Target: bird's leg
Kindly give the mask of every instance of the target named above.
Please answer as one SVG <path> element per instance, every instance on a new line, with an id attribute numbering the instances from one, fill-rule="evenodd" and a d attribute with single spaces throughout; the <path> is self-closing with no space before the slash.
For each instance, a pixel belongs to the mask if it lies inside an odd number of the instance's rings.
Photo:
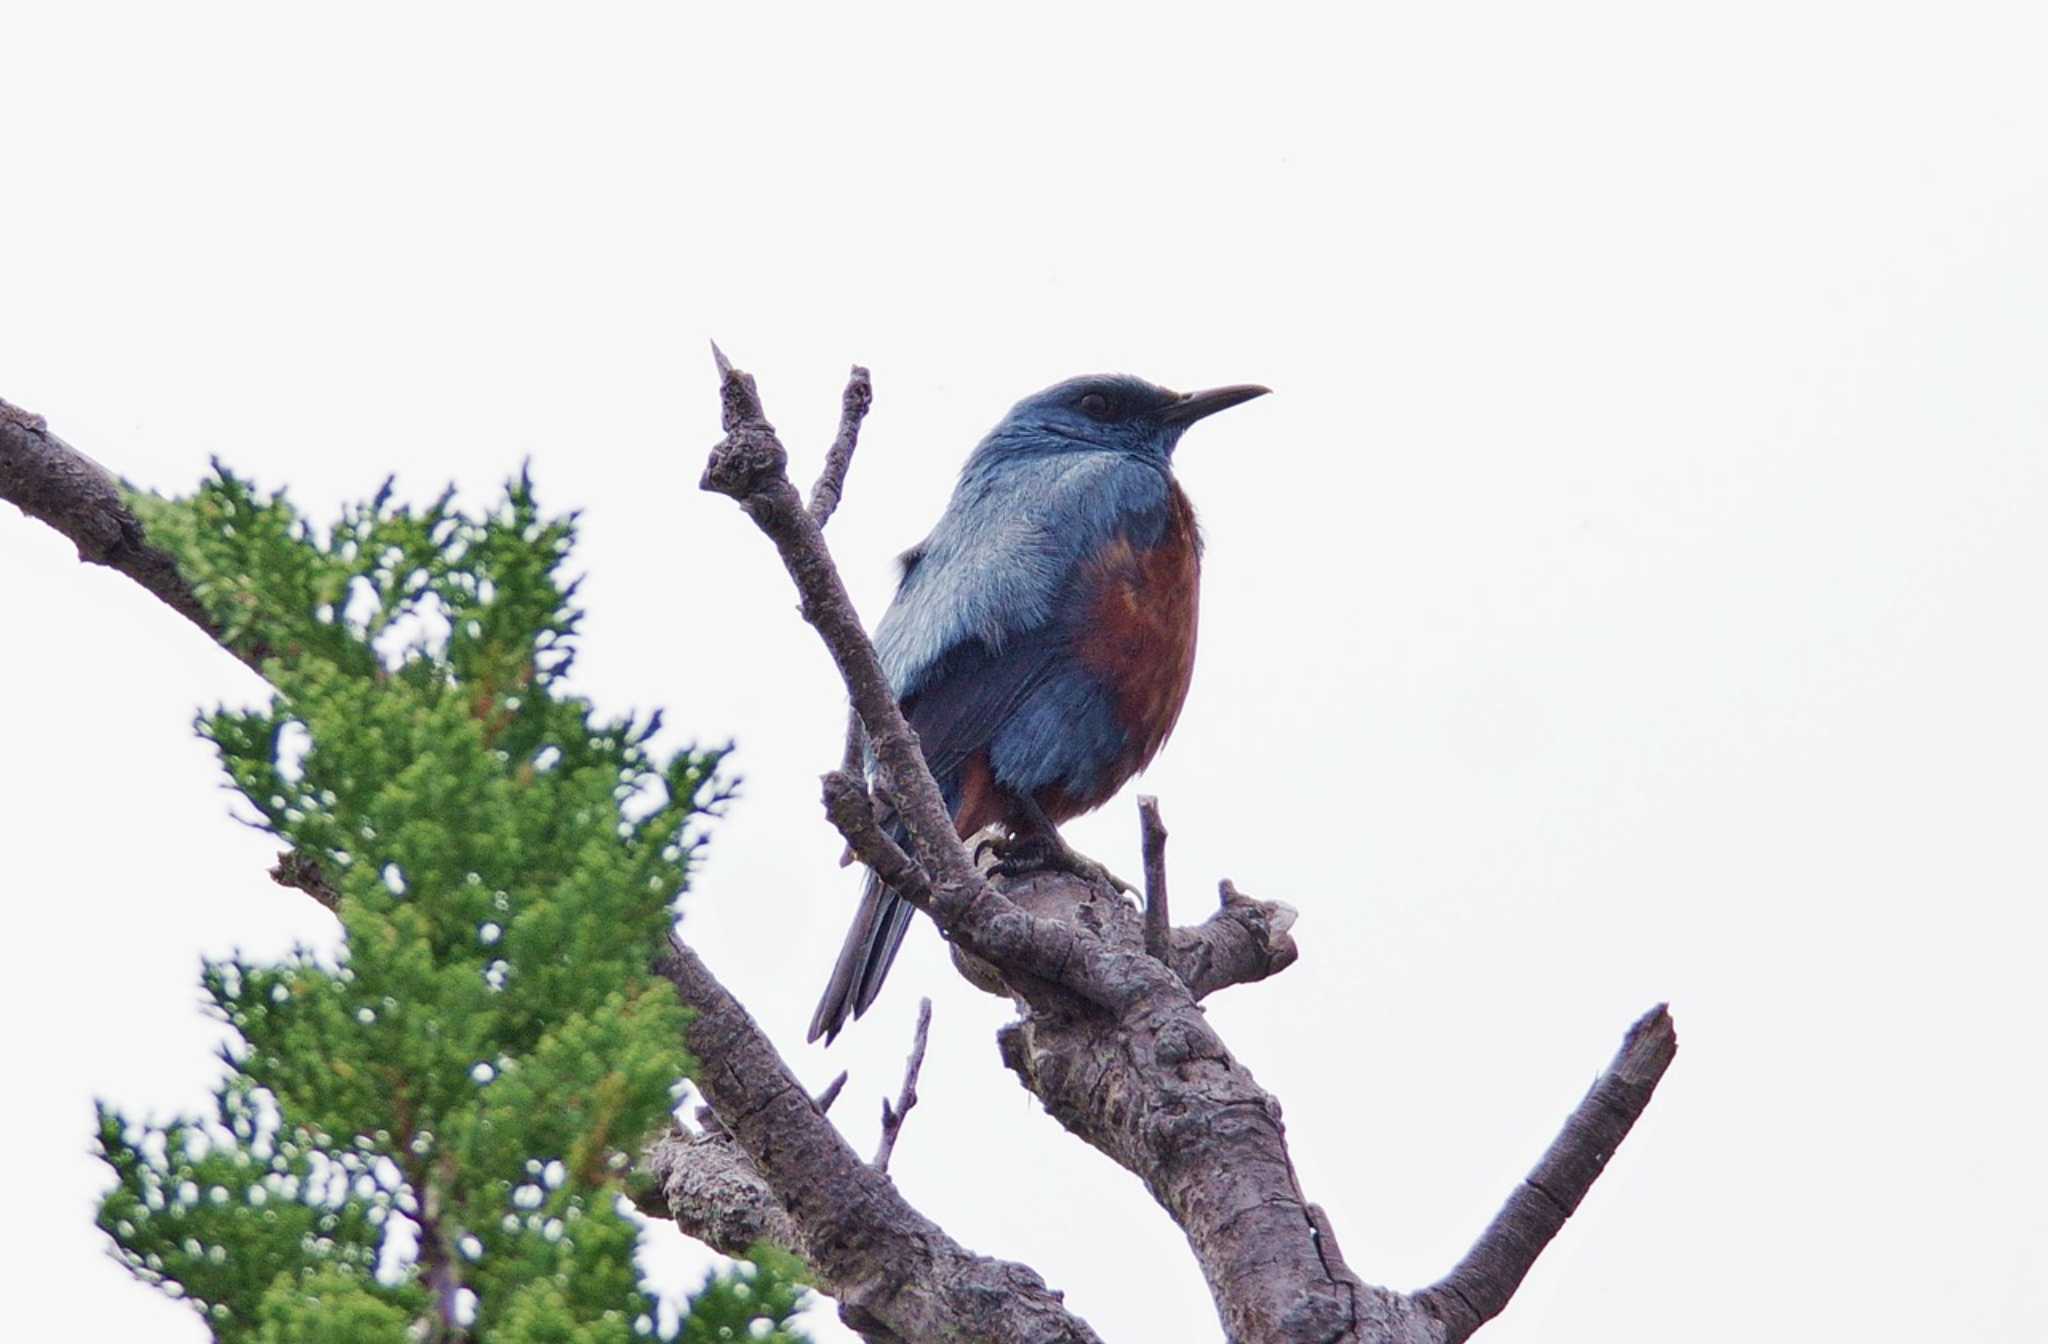
<path id="1" fill-rule="evenodd" d="M 1071 848 L 1036 801 L 1023 794 L 1006 794 L 1013 834 L 1008 840 L 983 842 L 999 859 L 990 871 L 995 876 L 1008 877 L 1048 870 L 1066 872 L 1089 882 L 1101 882 L 1126 895 L 1136 895 L 1137 889 L 1098 862 Z"/>

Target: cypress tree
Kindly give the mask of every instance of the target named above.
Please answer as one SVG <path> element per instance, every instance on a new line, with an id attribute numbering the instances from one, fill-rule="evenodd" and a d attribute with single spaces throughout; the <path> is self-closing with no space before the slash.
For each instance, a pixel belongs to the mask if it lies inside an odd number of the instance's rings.
<path id="1" fill-rule="evenodd" d="M 117 1177 L 98 1218 L 134 1275 L 195 1308 L 221 1342 L 381 1344 L 476 1338 L 498 1344 L 618 1344 L 661 1334 L 659 1300 L 634 1265 L 640 1225 L 622 1196 L 638 1154 L 666 1122 L 690 1063 L 681 1044 L 684 1010 L 650 967 L 702 842 L 701 826 L 727 796 L 719 751 L 655 749 L 659 715 L 607 719 L 566 687 L 579 615 L 564 572 L 576 519 L 543 515 L 524 472 L 490 512 L 472 516 L 447 493 L 418 512 L 394 501 L 390 484 L 322 531 L 311 526 L 281 492 L 267 495 L 220 467 L 189 499 L 131 498 L 151 542 L 174 555 L 231 646 L 259 664 L 274 693 L 259 710 L 219 708 L 198 717 L 249 817 L 286 846 L 278 876 L 333 906 L 342 927 L 339 949 L 300 949 L 273 963 L 233 957 L 204 964 L 203 1001 L 229 1028 L 213 1113 L 153 1125 L 101 1104 L 98 1149 Z M 680 1339 L 798 1340 L 789 1322 L 805 1296 L 789 1258 L 768 1252 L 710 1280 L 681 1311 Z"/>

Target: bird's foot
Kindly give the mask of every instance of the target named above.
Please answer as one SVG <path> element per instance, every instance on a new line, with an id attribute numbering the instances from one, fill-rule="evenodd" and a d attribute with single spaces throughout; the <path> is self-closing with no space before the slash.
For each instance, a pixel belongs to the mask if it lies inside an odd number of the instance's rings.
<path id="1" fill-rule="evenodd" d="M 1055 832 L 1034 832 L 1010 838 L 993 838 L 982 841 L 976 848 L 977 862 L 985 851 L 995 854 L 998 861 L 989 868 L 990 876 L 1010 878 L 1048 871 L 1064 872 L 1091 883 L 1103 883 L 1122 894 L 1135 895 L 1138 889 L 1115 874 L 1100 863 L 1074 850 Z"/>

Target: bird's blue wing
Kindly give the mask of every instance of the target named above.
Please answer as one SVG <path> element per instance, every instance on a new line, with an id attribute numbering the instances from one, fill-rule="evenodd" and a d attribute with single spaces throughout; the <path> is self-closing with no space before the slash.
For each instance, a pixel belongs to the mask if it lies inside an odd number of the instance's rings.
<path id="1" fill-rule="evenodd" d="M 1115 537 L 1148 547 L 1164 529 L 1170 504 L 1168 480 L 1158 468 L 1123 454 L 1077 452 L 1029 460 L 969 461 L 945 515 L 929 537 L 906 556 L 905 572 L 894 601 L 875 631 L 877 650 L 936 775 L 946 776 L 988 743 L 997 728 L 1050 680 L 1071 671 L 1069 612 L 1062 609 L 1081 567 Z"/>
<path id="2" fill-rule="evenodd" d="M 1008 721 L 1063 664 L 1071 638 L 1061 622 L 1052 621 L 1006 643 L 999 653 L 977 639 L 961 643 L 938 661 L 923 677 L 921 687 L 903 702 L 907 719 L 917 733 L 929 766 L 943 784 Z"/>
<path id="3" fill-rule="evenodd" d="M 949 653 L 975 640 L 996 652 L 1056 618 L 1056 604 L 1077 567 L 1118 534 L 1128 534 L 1135 545 L 1149 545 L 1165 527 L 1170 486 L 1162 469 L 1126 455 L 1103 452 L 1076 452 L 1030 459 L 970 460 L 943 517 L 928 538 L 910 551 L 896 597 L 875 630 L 876 648 L 899 699 L 916 693 Z"/>

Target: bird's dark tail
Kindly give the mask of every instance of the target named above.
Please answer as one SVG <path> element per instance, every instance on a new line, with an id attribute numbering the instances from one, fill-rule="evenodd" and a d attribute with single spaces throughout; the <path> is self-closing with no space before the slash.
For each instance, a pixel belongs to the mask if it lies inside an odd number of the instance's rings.
<path id="1" fill-rule="evenodd" d="M 816 1041 L 823 1035 L 828 1045 L 851 1017 L 858 1017 L 874 1002 L 904 938 L 916 909 L 890 889 L 870 870 L 867 874 L 860 906 L 810 1025 L 807 1041 Z M 899 846 L 909 849 L 908 833 L 900 822 L 891 822 L 886 829 Z"/>

